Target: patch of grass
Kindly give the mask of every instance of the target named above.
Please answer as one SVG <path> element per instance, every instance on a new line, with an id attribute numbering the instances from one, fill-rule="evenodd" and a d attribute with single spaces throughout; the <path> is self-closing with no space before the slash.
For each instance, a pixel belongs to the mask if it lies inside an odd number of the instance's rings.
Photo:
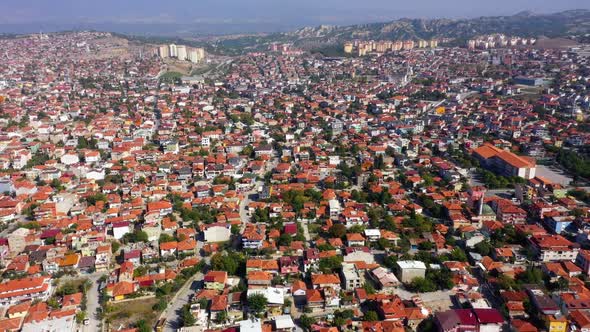
<path id="1" fill-rule="evenodd" d="M 106 319 L 110 322 L 110 326 L 116 329 L 121 326 L 126 327 L 130 326 L 138 321 L 142 319 L 146 320 L 151 326 L 154 324 L 157 318 L 156 313 L 152 308 L 158 301 L 156 298 L 151 298 L 147 299 L 142 299 L 112 304 L 110 304 L 109 312 Z"/>
<path id="2" fill-rule="evenodd" d="M 202 75 L 202 74 L 206 73 L 215 67 L 211 65 L 206 65 L 204 66 L 198 67 L 193 69 L 190 74 L 192 76 Z"/>
<path id="3" fill-rule="evenodd" d="M 79 292 L 84 292 L 84 284 L 89 280 L 86 278 L 82 278 L 80 279 L 60 280 L 59 286 L 57 290 L 57 293 L 65 295 L 72 294 Z"/>
<path id="4" fill-rule="evenodd" d="M 182 73 L 174 71 L 170 71 L 165 73 L 160 76 L 160 81 L 163 82 L 170 83 L 174 83 L 180 80 L 183 75 L 182 74 Z"/>

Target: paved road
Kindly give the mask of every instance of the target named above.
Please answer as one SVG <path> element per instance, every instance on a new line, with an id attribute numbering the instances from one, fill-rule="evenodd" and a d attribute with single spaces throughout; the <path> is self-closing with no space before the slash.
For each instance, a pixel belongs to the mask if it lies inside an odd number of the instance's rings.
<path id="1" fill-rule="evenodd" d="M 99 289 L 98 291 L 99 284 L 98 280 L 106 273 L 103 272 L 96 272 L 89 275 L 64 276 L 59 278 L 59 282 L 63 283 L 70 280 L 74 280 L 87 279 L 91 282 L 91 286 L 88 290 L 86 295 L 87 297 L 87 301 L 86 316 L 89 320 L 89 324 L 85 326 L 84 325 L 80 326 L 80 332 L 90 332 L 101 331 L 98 325 L 102 325 L 96 314 L 97 310 L 100 306 L 99 299 Z"/>
<path id="2" fill-rule="evenodd" d="M 160 318 L 165 316 L 167 323 L 164 329 L 165 332 L 173 332 L 181 327 L 181 318 L 180 316 L 182 308 L 184 305 L 189 303 L 189 299 L 190 295 L 194 293 L 197 289 L 196 284 L 203 280 L 203 274 L 199 272 L 189 279 L 189 281 L 177 292 L 176 296 L 172 299 L 167 308 L 161 315 Z"/>
<path id="3" fill-rule="evenodd" d="M 303 234 L 307 242 L 310 243 L 311 239 L 311 238 L 308 227 L 308 222 L 304 221 L 302 222 L 301 222 L 303 230 Z"/>
<path id="4" fill-rule="evenodd" d="M 88 277 L 92 283 L 91 287 L 87 292 L 87 318 L 90 320 L 88 325 L 83 327 L 81 331 L 84 332 L 97 331 L 101 331 L 97 326 L 102 325 L 100 320 L 97 317 L 97 310 L 100 306 L 99 301 L 99 284 L 98 280 L 99 280 L 103 273 L 95 273 Z"/>

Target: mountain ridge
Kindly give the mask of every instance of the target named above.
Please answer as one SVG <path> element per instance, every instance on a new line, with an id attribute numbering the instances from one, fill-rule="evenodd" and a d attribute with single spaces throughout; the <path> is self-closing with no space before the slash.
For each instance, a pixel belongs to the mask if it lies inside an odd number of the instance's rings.
<path id="1" fill-rule="evenodd" d="M 577 9 L 548 14 L 535 14 L 529 11 L 524 11 L 508 16 L 483 16 L 465 19 L 455 19 L 441 18 L 437 19 L 405 18 L 390 21 L 342 26 L 330 26 L 322 25 L 315 27 L 307 27 L 281 34 L 285 36 L 295 38 L 295 42 L 318 39 L 328 42 L 340 43 L 351 39 L 416 39 L 447 38 L 471 38 L 478 35 L 494 33 L 501 33 L 526 37 L 563 37 L 568 35 L 590 33 L 590 10 L 582 9 Z"/>

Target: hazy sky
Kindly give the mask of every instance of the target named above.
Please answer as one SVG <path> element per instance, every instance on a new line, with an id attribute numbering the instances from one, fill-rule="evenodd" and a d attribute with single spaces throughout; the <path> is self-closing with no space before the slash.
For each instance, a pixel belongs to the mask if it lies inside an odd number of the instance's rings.
<path id="1" fill-rule="evenodd" d="M 81 23 L 115 22 L 120 23 L 218 23 L 261 24 L 299 26 L 314 24 L 345 24 L 381 21 L 405 17 L 419 18 L 440 17 L 459 18 L 466 17 L 513 14 L 523 10 L 528 10 L 539 13 L 546 13 L 579 8 L 590 9 L 590 0 L 405 0 L 298 0 L 294 1 L 282 0 L 1 0 L 0 24 L 44 22 Z"/>

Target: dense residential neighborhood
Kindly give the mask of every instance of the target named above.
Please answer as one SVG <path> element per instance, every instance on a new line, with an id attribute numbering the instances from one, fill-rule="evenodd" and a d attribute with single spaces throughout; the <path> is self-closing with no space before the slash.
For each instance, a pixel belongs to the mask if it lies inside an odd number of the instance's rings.
<path id="1" fill-rule="evenodd" d="M 337 332 L 466 331 L 565 332 L 590 330 L 590 50 L 587 46 L 543 48 L 534 45 L 469 47 L 430 42 L 427 47 L 387 47 L 387 52 L 363 51 L 362 57 L 331 57 L 280 48 L 233 57 L 216 76 L 164 76 L 167 68 L 158 52 L 166 46 L 145 44 L 103 32 L 69 32 L 0 38 L 0 110 L 0 331 L 110 331 Z"/>

